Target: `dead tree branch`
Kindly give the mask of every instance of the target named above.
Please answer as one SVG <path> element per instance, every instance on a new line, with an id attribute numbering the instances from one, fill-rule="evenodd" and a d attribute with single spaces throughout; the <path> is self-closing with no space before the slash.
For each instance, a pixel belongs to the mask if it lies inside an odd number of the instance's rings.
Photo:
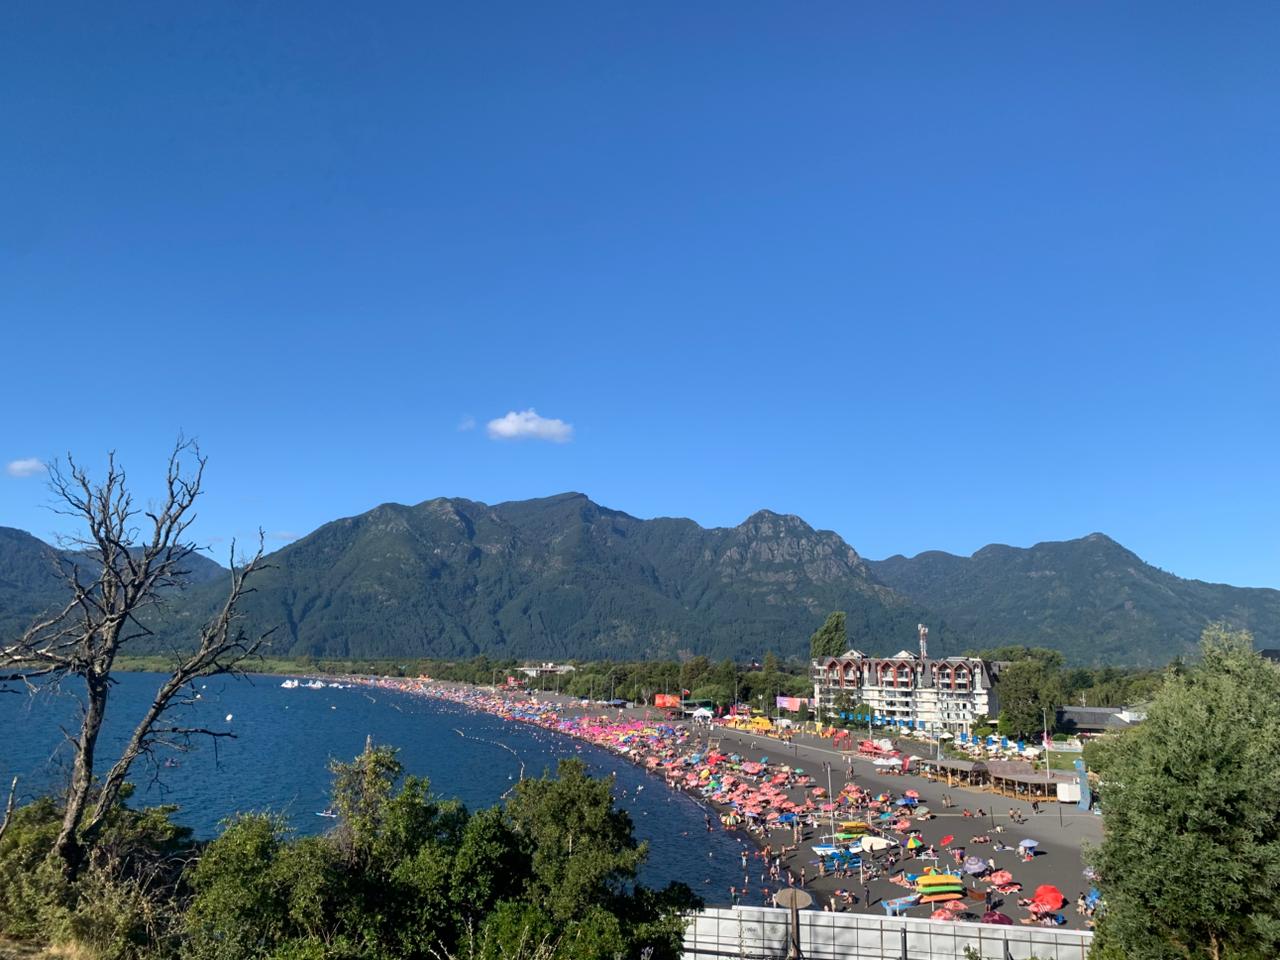
<path id="1" fill-rule="evenodd" d="M 0 682 L 23 682 L 31 689 L 73 677 L 83 681 L 85 691 L 79 730 L 73 741 L 73 769 L 65 796 L 64 819 L 54 848 L 68 874 L 75 874 L 118 796 L 132 763 L 165 736 L 178 735 L 175 728 L 157 729 L 157 723 L 183 687 L 199 676 L 239 672 L 239 665 L 257 653 L 268 634 L 249 635 L 244 629 L 238 603 L 251 591 L 246 582 L 264 567 L 262 537 L 253 558 L 237 563 L 233 549 L 229 591 L 226 601 L 186 650 L 132 733 L 124 752 L 95 788 L 95 751 L 107 708 L 115 660 L 124 646 L 153 634 L 144 613 L 181 589 L 190 573 L 188 562 L 197 549 L 189 537 L 206 461 L 194 442 L 180 438 L 169 456 L 162 498 L 148 510 L 136 509 L 124 473 L 112 453 L 108 458 L 105 477 L 98 483 L 71 457 L 50 467 L 50 485 L 59 513 L 77 519 L 83 531 L 65 543 L 59 569 L 69 597 L 60 609 L 33 624 L 14 642 L 0 646 Z"/>
<path id="2" fill-rule="evenodd" d="M 16 793 L 19 780 L 19 776 L 14 776 L 11 785 L 6 804 L 3 820 L 0 820 L 0 840 L 2 840 L 11 823 L 15 807 Z"/>

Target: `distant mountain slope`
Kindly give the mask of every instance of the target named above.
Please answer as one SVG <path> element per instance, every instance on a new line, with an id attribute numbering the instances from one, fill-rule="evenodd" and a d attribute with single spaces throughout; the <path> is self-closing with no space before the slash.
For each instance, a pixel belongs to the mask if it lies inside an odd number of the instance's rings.
<path id="1" fill-rule="evenodd" d="M 27 628 L 38 615 L 57 606 L 67 595 L 58 574 L 59 562 L 76 557 L 74 553 L 59 550 L 26 532 L 14 528 L 0 527 L 0 638 L 8 637 Z M 226 569 L 204 555 L 194 553 L 187 563 L 190 573 L 187 580 L 192 585 L 220 581 L 227 574 Z M 81 558 L 82 565 L 86 564 L 85 558 Z"/>
<path id="2" fill-rule="evenodd" d="M 1158 664 L 1194 650 L 1204 624 L 1219 618 L 1252 630 L 1260 643 L 1273 644 L 1280 640 L 1280 590 L 1243 588 L 1183 579 L 1153 567 L 1107 536 L 1096 533 L 1077 540 L 1040 543 L 1026 549 L 991 544 L 967 558 L 934 551 L 911 558 L 896 556 L 868 564 L 878 580 L 943 617 L 953 635 L 976 646 L 1022 643 L 1057 648 L 1073 661 L 1142 664 Z"/>
<path id="3" fill-rule="evenodd" d="M 881 644 L 886 636 L 909 638 L 921 611 L 872 579 L 863 560 L 837 534 L 815 530 L 799 518 L 760 511 L 735 528 L 707 529 L 684 519 L 639 520 L 573 493 L 542 499 L 489 505 L 462 499 L 435 499 L 413 506 L 385 504 L 359 516 L 331 522 L 273 555 L 245 609 L 256 621 L 280 624 L 273 652 L 348 657 L 511 655 L 525 657 L 658 657 L 690 652 L 733 657 L 769 650 L 805 655 L 808 635 L 832 608 L 849 610 L 851 632 L 860 642 Z M 197 608 L 209 609 L 217 584 L 201 605 L 201 589 L 192 591 Z"/>
<path id="4" fill-rule="evenodd" d="M 934 654 L 1013 643 L 1052 646 L 1077 663 L 1159 664 L 1193 650 L 1204 623 L 1217 618 L 1252 629 L 1260 645 L 1280 646 L 1280 591 L 1241 588 L 1182 579 L 1153 567 L 1104 535 L 1026 548 L 992 545 L 967 558 L 935 552 L 868 563 L 833 532 L 815 530 L 798 517 L 761 510 L 736 527 L 705 529 L 688 519 L 640 519 L 597 505 L 580 493 L 490 505 L 463 499 L 434 499 L 412 506 L 385 504 L 358 516 L 334 521 L 273 554 L 243 607 L 255 629 L 274 625 L 273 654 L 362 658 L 487 655 L 525 657 L 668 657 L 691 653 L 742 658 L 773 651 L 806 657 L 808 636 L 831 610 L 847 610 L 850 644 L 879 654 L 914 645 L 916 622 L 927 623 Z M 0 527 L 0 636 L 17 631 L 63 595 L 52 571 L 59 552 L 24 532 Z M 184 645 L 225 596 L 226 570 L 198 557 L 189 588 L 166 605 L 155 647 Z"/>
<path id="5" fill-rule="evenodd" d="M 63 596 L 56 576 L 58 552 L 47 544 L 26 532 L 14 528 L 0 527 L 0 637 L 8 637 L 27 628 L 36 616 Z"/>

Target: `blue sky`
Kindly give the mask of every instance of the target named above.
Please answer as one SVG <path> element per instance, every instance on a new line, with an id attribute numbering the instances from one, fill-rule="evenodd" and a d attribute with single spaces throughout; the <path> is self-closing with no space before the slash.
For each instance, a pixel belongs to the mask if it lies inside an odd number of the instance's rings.
<path id="1" fill-rule="evenodd" d="M 384 502 L 458 495 L 491 502 L 575 490 L 639 516 L 686 515 L 706 525 L 733 525 L 761 506 L 801 515 L 872 556 L 1066 538 L 1103 530 L 1154 563 L 1185 576 L 1280 587 L 1279 318 L 1280 6 L 1273 4 L 591 3 L 7 5 L 0 13 L 0 177 L 0 322 L 3 326 L 0 522 L 48 536 L 58 528 L 39 474 L 13 462 L 73 452 L 93 463 L 114 447 L 144 493 L 178 431 L 198 437 L 210 459 L 199 532 L 209 542 L 263 527 L 282 539 Z M 492 438 L 489 421 L 541 436 Z"/>

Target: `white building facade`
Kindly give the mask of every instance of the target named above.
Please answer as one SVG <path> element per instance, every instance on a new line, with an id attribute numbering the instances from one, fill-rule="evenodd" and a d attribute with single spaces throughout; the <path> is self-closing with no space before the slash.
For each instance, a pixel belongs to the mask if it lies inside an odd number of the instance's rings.
<path id="1" fill-rule="evenodd" d="M 993 665 L 978 658 L 960 657 L 930 659 L 923 641 L 920 655 L 904 650 L 891 657 L 872 657 L 853 649 L 841 655 L 812 661 L 815 705 L 821 716 L 841 711 L 883 724 L 930 732 L 968 733 L 978 718 L 994 718 L 999 711 Z M 861 704 L 870 709 L 854 710 Z"/>

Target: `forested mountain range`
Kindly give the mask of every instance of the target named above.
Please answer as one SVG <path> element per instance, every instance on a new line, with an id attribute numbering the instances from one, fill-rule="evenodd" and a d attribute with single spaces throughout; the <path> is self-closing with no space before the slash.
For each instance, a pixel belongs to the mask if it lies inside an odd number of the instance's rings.
<path id="1" fill-rule="evenodd" d="M 63 585 L 62 572 L 75 563 L 86 576 L 90 576 L 95 568 L 92 560 L 81 553 L 52 546 L 22 530 L 0 526 L 0 643 L 29 626 L 37 615 L 54 607 L 69 594 Z M 188 571 L 186 583 L 195 585 L 221 580 L 228 571 L 208 557 L 194 552 L 184 565 Z"/>
<path id="2" fill-rule="evenodd" d="M 762 510 L 735 527 L 706 529 L 688 519 L 640 519 L 572 494 L 492 505 L 461 499 L 434 499 L 415 505 L 384 504 L 361 515 L 334 521 L 274 553 L 243 607 L 254 625 L 276 625 L 272 655 L 364 658 L 498 656 L 562 658 L 751 657 L 769 650 L 788 656 L 807 656 L 809 635 L 832 609 L 848 611 L 849 644 L 879 654 L 914 645 L 916 622 L 929 624 L 932 653 L 1012 643 L 1056 647 L 1075 662 L 1160 663 L 1191 651 L 1205 621 L 1222 618 L 1254 630 L 1260 642 L 1280 643 L 1280 592 L 1186 581 L 1155 569 L 1103 535 L 1023 549 L 992 545 L 967 558 L 935 552 L 868 563 L 836 533 L 815 530 L 800 518 Z M 53 548 L 20 531 L 0 527 L 0 631 L 11 633 L 57 599 Z M 180 644 L 221 600 L 226 571 L 207 560 L 157 626 L 156 647 Z"/>
<path id="3" fill-rule="evenodd" d="M 990 544 L 967 558 L 932 550 L 910 558 L 896 556 L 868 564 L 879 581 L 928 608 L 945 621 L 951 634 L 992 646 L 1014 643 L 1043 646 L 1061 650 L 1071 661 L 1085 663 L 1163 664 L 1178 655 L 1193 653 L 1205 622 L 1221 619 L 1252 631 L 1260 645 L 1273 646 L 1280 642 L 1280 590 L 1245 588 L 1180 578 L 1151 565 L 1104 534 L 1095 533 L 1079 539 L 1040 543 L 1026 549 Z"/>

